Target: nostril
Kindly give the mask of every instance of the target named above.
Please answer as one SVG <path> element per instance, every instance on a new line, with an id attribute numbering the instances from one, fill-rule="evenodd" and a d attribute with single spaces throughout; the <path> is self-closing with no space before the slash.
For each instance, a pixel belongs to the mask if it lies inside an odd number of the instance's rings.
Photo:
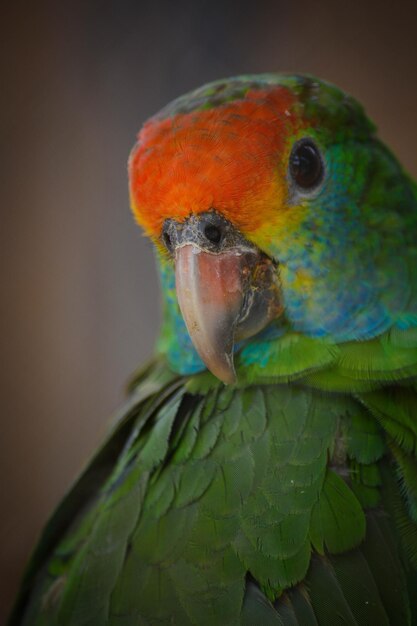
<path id="1" fill-rule="evenodd" d="M 212 224 L 209 224 L 205 226 L 204 231 L 204 235 L 210 242 L 214 244 L 218 244 L 220 242 L 222 235 L 220 228 Z"/>

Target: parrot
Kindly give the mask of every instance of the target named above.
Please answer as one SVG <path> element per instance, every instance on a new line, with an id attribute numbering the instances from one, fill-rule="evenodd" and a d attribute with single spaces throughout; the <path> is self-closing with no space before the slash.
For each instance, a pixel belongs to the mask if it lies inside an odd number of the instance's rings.
<path id="1" fill-rule="evenodd" d="M 378 135 L 360 103 L 332 84 L 309 75 L 261 74 L 218 80 L 178 98 L 144 123 L 129 158 L 129 187 L 133 216 L 154 246 L 163 300 L 163 316 L 154 358 L 133 375 L 120 415 L 95 455 L 48 522 L 27 567 L 9 622 L 10 626 L 238 626 L 400 626 L 417 624 L 417 186 Z"/>

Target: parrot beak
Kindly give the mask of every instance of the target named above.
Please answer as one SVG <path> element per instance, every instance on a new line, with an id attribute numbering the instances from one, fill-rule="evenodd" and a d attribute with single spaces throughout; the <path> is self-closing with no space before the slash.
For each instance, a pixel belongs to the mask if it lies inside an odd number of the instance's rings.
<path id="1" fill-rule="evenodd" d="M 212 211 L 198 216 L 193 216 L 185 223 L 180 224 L 169 220 L 164 229 L 163 237 L 165 244 L 169 243 L 175 259 L 176 273 L 176 289 L 179 306 L 194 346 L 209 370 L 218 378 L 229 385 L 237 381 L 233 360 L 234 344 L 257 333 L 281 314 L 283 308 L 277 269 L 271 259 L 242 237 L 227 220 Z"/>

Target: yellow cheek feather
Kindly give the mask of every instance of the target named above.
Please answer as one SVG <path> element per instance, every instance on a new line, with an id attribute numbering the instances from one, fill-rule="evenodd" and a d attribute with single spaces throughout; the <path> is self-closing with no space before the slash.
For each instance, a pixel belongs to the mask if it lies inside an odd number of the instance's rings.
<path id="1" fill-rule="evenodd" d="M 294 234 L 300 231 L 301 225 L 305 218 L 306 206 L 302 204 L 298 205 L 288 205 L 288 200 L 287 181 L 282 179 L 274 182 L 271 188 L 270 193 L 268 198 L 263 198 L 262 206 L 255 207 L 254 211 L 258 210 L 258 215 L 262 215 L 262 225 L 253 230 L 248 228 L 243 234 L 266 253 L 278 259 L 287 256 L 288 249 L 290 241 L 294 241 Z"/>
<path id="2" fill-rule="evenodd" d="M 296 270 L 293 285 L 296 290 L 306 293 L 306 295 L 310 295 L 312 292 L 315 284 L 314 277 L 305 269 L 301 268 Z"/>

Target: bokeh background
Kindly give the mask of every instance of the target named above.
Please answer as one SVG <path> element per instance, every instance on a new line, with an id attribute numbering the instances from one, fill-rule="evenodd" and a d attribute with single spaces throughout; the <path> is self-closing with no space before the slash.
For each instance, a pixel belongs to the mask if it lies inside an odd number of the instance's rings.
<path id="1" fill-rule="evenodd" d="M 138 1 L 20 2 L 2 3 L 0 18 L 0 131 L 1 227 L 0 232 L 1 322 L 0 380 L 2 386 L 0 424 L 0 624 L 4 621 L 27 556 L 45 520 L 106 431 L 111 415 L 123 397 L 123 386 L 131 371 L 151 354 L 159 320 L 158 285 L 150 246 L 133 223 L 128 206 L 126 160 L 142 121 L 174 97 L 205 82 L 225 76 L 251 72 L 280 71 L 310 72 L 339 84 L 360 99 L 379 126 L 381 136 L 398 155 L 408 170 L 417 177 L 417 14 L 415 2 L 268 1 Z"/>

